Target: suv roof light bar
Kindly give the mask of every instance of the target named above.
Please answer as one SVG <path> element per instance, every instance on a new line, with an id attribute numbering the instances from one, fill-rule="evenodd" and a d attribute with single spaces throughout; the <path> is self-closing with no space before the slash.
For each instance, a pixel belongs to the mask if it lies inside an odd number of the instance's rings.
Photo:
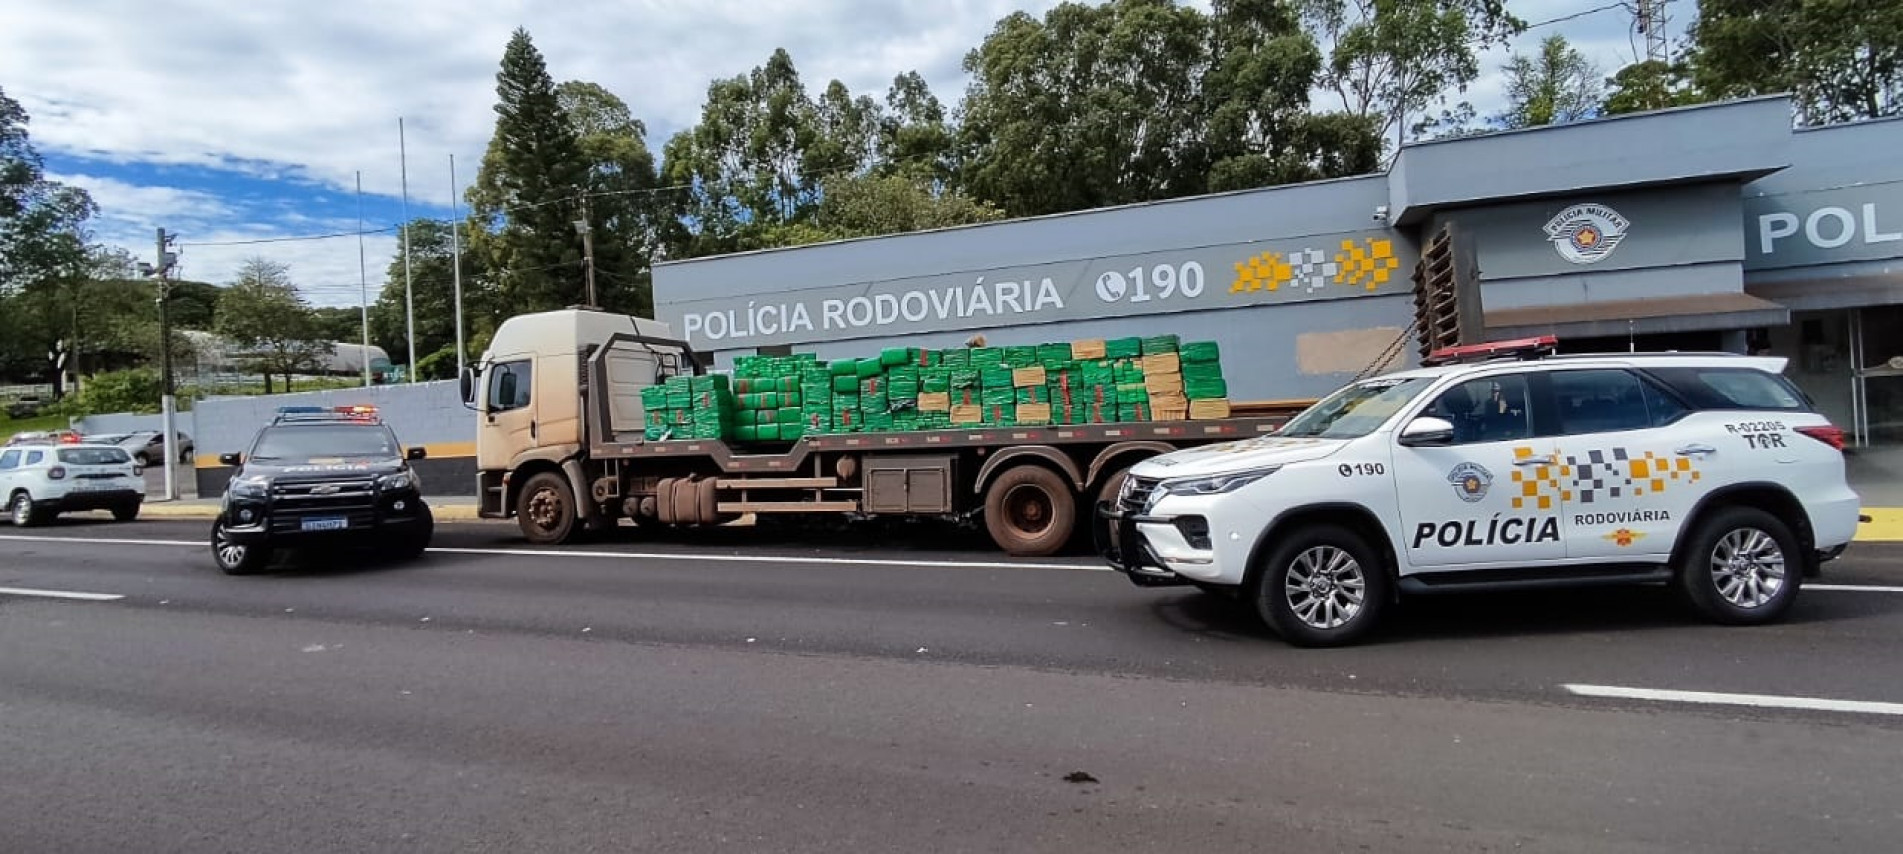
<path id="1" fill-rule="evenodd" d="M 1422 360 L 1422 364 L 1429 367 L 1510 357 L 1525 360 L 1536 359 L 1555 354 L 1558 342 L 1556 337 L 1548 335 L 1532 338 L 1517 339 L 1443 348 L 1435 351 Z"/>

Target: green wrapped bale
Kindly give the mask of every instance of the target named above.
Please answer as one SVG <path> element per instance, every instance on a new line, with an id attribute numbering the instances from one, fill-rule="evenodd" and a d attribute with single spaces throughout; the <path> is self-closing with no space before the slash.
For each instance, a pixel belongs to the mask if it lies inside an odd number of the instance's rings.
<path id="1" fill-rule="evenodd" d="M 805 425 L 800 422 L 789 423 L 783 423 L 778 426 L 778 437 L 780 441 L 791 442 L 798 441 L 806 435 Z"/>
<path id="2" fill-rule="evenodd" d="M 1181 373 L 1185 383 L 1197 381 L 1207 381 L 1214 380 L 1219 381 L 1224 379 L 1220 364 L 1207 362 L 1183 363 Z"/>
<path id="3" fill-rule="evenodd" d="M 649 386 L 641 390 L 641 400 L 644 409 L 651 412 L 668 408 L 667 397 L 667 390 L 662 386 Z"/>
<path id="4" fill-rule="evenodd" d="M 869 412 L 864 415 L 861 432 L 872 433 L 881 433 L 894 432 L 894 423 L 892 414 L 888 412 Z"/>
<path id="5" fill-rule="evenodd" d="M 966 349 L 954 349 L 945 351 L 942 355 L 942 366 L 954 370 L 968 369 L 973 366 L 971 351 Z"/>
<path id="6" fill-rule="evenodd" d="M 1105 344 L 1105 358 L 1112 360 L 1121 360 L 1134 359 L 1143 355 L 1142 349 L 1143 339 L 1134 337 L 1107 340 Z"/>
<path id="7" fill-rule="evenodd" d="M 1185 396 L 1191 400 L 1211 400 L 1227 398 L 1228 392 L 1226 382 L 1222 379 L 1185 380 L 1184 387 Z"/>
<path id="8" fill-rule="evenodd" d="M 858 369 L 858 360 L 852 359 L 843 359 L 830 362 L 828 366 L 829 373 L 835 377 L 848 376 L 857 377 Z"/>
<path id="9" fill-rule="evenodd" d="M 856 374 L 850 375 L 835 376 L 832 381 L 831 392 L 835 394 L 847 394 L 856 393 L 859 387 L 859 380 Z"/>
<path id="10" fill-rule="evenodd" d="M 1173 334 L 1145 337 L 1141 341 L 1141 355 L 1145 356 L 1179 352 L 1180 346 L 1180 336 Z"/>
<path id="11" fill-rule="evenodd" d="M 776 411 L 777 418 L 775 422 L 781 425 L 802 423 L 803 417 L 803 409 L 795 407 L 784 407 Z"/>
<path id="12" fill-rule="evenodd" d="M 1016 385 L 1013 369 L 1002 367 L 992 367 L 982 370 L 980 378 L 980 387 L 985 389 L 1000 388 L 1012 388 Z"/>
<path id="13" fill-rule="evenodd" d="M 951 389 L 974 389 L 980 387 L 982 380 L 982 373 L 974 369 L 953 369 L 949 376 Z"/>
<path id="14" fill-rule="evenodd" d="M 1045 385 L 1016 388 L 1016 397 L 1014 402 L 1018 404 L 1051 404 L 1051 398 L 1049 387 Z"/>
<path id="15" fill-rule="evenodd" d="M 1180 349 L 1181 360 L 1185 365 L 1194 364 L 1214 364 L 1220 362 L 1220 349 L 1217 342 L 1211 341 L 1185 342 Z"/>
<path id="16" fill-rule="evenodd" d="M 987 386 L 982 391 L 980 397 L 980 403 L 985 406 L 1004 405 L 1009 405 L 1017 403 L 1016 389 L 1009 386 Z"/>
<path id="17" fill-rule="evenodd" d="M 982 370 L 988 368 L 1001 367 L 1004 363 L 1004 351 L 1000 348 L 987 348 L 974 348 L 970 351 L 970 366 Z"/>
<path id="18" fill-rule="evenodd" d="M 921 391 L 928 393 L 948 393 L 951 389 L 951 371 L 944 369 L 926 369 L 921 375 Z"/>
<path id="19" fill-rule="evenodd" d="M 879 361 L 885 368 L 889 368 L 916 363 L 918 356 L 918 350 L 914 348 L 888 348 L 881 351 Z"/>
<path id="20" fill-rule="evenodd" d="M 1007 366 L 1013 368 L 1020 368 L 1031 367 L 1038 364 L 1038 348 L 1034 346 L 1013 346 L 1004 348 L 1003 355 L 1003 363 Z"/>
<path id="21" fill-rule="evenodd" d="M 857 364 L 857 377 L 861 380 L 881 376 L 884 370 L 884 366 L 880 359 L 876 358 L 860 359 Z"/>

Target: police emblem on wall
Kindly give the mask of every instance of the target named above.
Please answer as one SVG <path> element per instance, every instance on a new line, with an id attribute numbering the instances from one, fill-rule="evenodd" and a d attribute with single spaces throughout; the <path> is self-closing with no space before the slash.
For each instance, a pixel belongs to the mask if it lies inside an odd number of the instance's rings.
<path id="1" fill-rule="evenodd" d="M 1452 469 L 1448 476 L 1448 480 L 1452 485 L 1456 495 L 1466 502 L 1473 503 L 1483 500 L 1489 490 L 1493 477 L 1487 469 L 1475 463 L 1463 462 Z"/>
<path id="2" fill-rule="evenodd" d="M 1545 225 L 1545 230 L 1559 255 L 1572 263 L 1585 265 L 1598 262 L 1609 256 L 1626 236 L 1630 223 L 1612 208 L 1599 204 L 1579 204 L 1564 209 Z"/>

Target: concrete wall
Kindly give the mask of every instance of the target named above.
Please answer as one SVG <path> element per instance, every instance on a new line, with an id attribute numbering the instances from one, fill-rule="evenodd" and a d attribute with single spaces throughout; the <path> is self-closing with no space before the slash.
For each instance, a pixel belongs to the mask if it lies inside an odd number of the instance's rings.
<path id="1" fill-rule="evenodd" d="M 269 424 L 280 407 L 372 405 L 407 447 L 423 446 L 429 457 L 416 466 L 428 495 L 473 495 L 475 491 L 475 414 L 462 405 L 457 381 L 437 382 L 306 392 L 267 396 L 212 398 L 197 402 L 193 413 L 200 432 L 194 434 L 199 494 L 204 497 L 221 496 L 232 470 L 217 463 L 220 454 L 247 451 L 260 428 Z"/>
<path id="2" fill-rule="evenodd" d="M 76 428 L 83 434 L 104 434 L 162 430 L 162 416 L 158 414 L 113 413 L 86 416 L 78 420 Z M 181 411 L 174 415 L 174 428 L 197 441 L 194 415 L 191 411 Z"/>

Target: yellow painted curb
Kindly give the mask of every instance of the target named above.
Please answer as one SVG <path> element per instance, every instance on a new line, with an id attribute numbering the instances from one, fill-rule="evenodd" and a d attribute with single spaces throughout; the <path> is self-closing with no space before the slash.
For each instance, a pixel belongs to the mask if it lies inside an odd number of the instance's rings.
<path id="1" fill-rule="evenodd" d="M 185 520 L 210 520 L 215 518 L 219 510 L 218 505 L 194 504 L 173 504 L 165 502 L 149 501 L 141 506 L 141 518 Z M 472 504 L 453 504 L 445 505 L 432 503 L 430 507 L 434 518 L 439 521 L 476 521 L 480 519 L 476 507 Z"/>
<path id="2" fill-rule="evenodd" d="M 1903 541 L 1903 508 L 1864 508 L 1862 513 L 1872 520 L 1860 524 L 1855 539 L 1860 542 L 1896 542 Z"/>

